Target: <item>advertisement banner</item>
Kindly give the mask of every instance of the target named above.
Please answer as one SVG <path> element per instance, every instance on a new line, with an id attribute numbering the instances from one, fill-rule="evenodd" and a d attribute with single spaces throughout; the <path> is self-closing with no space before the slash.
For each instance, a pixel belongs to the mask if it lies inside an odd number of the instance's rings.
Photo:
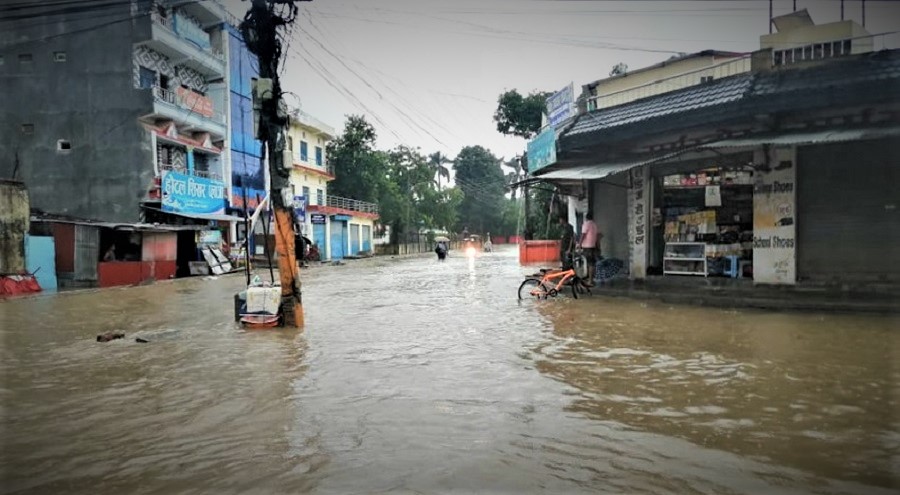
<path id="1" fill-rule="evenodd" d="M 211 99 L 182 86 L 179 86 L 176 90 L 176 94 L 181 102 L 181 106 L 201 115 L 208 117 L 212 117 L 214 114 L 213 104 Z"/>
<path id="2" fill-rule="evenodd" d="M 306 197 L 302 195 L 298 195 L 293 197 L 293 207 L 296 221 L 300 224 L 304 224 L 306 220 L 306 208 L 307 202 Z"/>
<path id="3" fill-rule="evenodd" d="M 555 128 L 561 123 L 567 120 L 575 115 L 574 82 L 569 85 L 548 98 L 546 104 L 546 109 L 548 117 L 548 122 L 550 126 Z"/>
<path id="4" fill-rule="evenodd" d="M 527 143 L 527 154 L 528 172 L 532 173 L 556 162 L 556 131 L 552 128 L 547 128 L 532 140 Z"/>
<path id="5" fill-rule="evenodd" d="M 163 171 L 161 180 L 162 198 L 162 211 L 181 213 L 224 214 L 225 206 L 225 187 L 223 182 L 211 179 L 193 176 L 173 171 Z"/>
<path id="6" fill-rule="evenodd" d="M 220 245 L 222 242 L 222 235 L 221 231 L 217 230 L 202 230 L 198 231 L 197 238 L 197 243 L 199 244 Z"/>
<path id="7" fill-rule="evenodd" d="M 765 165 L 758 168 L 754 178 L 753 211 L 754 234 L 753 247 L 753 277 L 755 283 L 792 285 L 796 283 L 795 183 L 796 179 L 795 163 L 795 154 L 793 149 L 772 149 L 768 161 L 762 152 L 757 153 L 755 163 Z"/>

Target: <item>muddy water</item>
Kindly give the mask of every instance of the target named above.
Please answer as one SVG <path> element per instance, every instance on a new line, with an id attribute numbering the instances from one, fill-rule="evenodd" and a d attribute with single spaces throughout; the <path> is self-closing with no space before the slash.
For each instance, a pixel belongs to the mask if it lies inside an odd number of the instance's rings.
<path id="1" fill-rule="evenodd" d="M 143 287 L 0 301 L 0 493 L 444 493 L 448 492 L 573 493 L 892 493 L 900 487 L 900 334 L 893 318 L 717 310 L 594 297 L 590 300 L 561 298 L 537 305 L 518 305 L 514 293 L 523 273 L 511 250 L 466 259 L 457 253 L 442 264 L 430 258 L 372 261 L 305 272 L 306 331 L 243 332 L 230 321 L 230 295 L 242 285 L 241 277 L 185 280 Z M 94 341 L 98 332 L 124 331 L 128 338 L 103 344 Z"/>

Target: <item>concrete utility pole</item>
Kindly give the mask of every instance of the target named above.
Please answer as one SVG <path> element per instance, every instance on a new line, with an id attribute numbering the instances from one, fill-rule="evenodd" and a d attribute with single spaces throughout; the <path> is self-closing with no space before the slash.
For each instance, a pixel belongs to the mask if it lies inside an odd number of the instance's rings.
<path id="1" fill-rule="evenodd" d="M 285 141 L 285 131 L 288 121 L 287 115 L 282 103 L 282 94 L 277 68 L 283 51 L 277 30 L 293 23 L 298 14 L 297 2 L 310 0 L 251 0 L 252 4 L 240 27 L 247 48 L 259 58 L 259 78 L 254 88 L 254 108 L 258 110 L 258 139 L 263 142 L 267 153 L 270 176 L 270 197 L 275 219 L 275 240 L 281 289 L 281 309 L 284 326 L 302 326 L 304 319 L 301 294 L 301 286 L 296 258 L 293 227 L 292 194 L 289 180 L 291 163 L 284 163 Z"/>

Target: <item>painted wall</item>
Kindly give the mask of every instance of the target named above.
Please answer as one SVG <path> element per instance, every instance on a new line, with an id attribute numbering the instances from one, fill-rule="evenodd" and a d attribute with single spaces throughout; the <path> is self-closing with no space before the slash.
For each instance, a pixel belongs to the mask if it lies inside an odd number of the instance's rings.
<path id="1" fill-rule="evenodd" d="M 599 181 L 593 181 L 592 188 L 592 199 L 594 220 L 603 236 L 600 242 L 601 254 L 606 257 L 628 260 L 629 248 L 627 207 L 628 203 L 627 174 L 619 174 Z"/>
<path id="2" fill-rule="evenodd" d="M 27 271 L 35 275 L 35 277 L 43 290 L 56 290 L 57 284 L 55 258 L 55 244 L 53 236 L 33 236 L 27 235 L 25 243 Z"/>
<path id="3" fill-rule="evenodd" d="M 150 18 L 141 16 L 132 22 L 114 23 L 97 28 L 96 16 L 126 18 L 132 15 L 130 3 L 120 3 L 105 10 L 55 16 L 56 22 L 0 24 L 0 46 L 23 39 L 47 38 L 46 42 L 26 45 L 2 53 L 5 62 L 0 65 L 0 162 L 0 177 L 19 177 L 28 185 L 32 207 L 44 211 L 106 221 L 134 222 L 139 220 L 138 199 L 144 195 L 153 178 L 152 151 L 144 129 L 136 122 L 150 102 L 149 90 L 136 90 L 133 86 L 132 45 L 150 36 Z M 71 143 L 71 150 L 58 150 L 59 139 Z M 65 53 L 65 61 L 58 61 L 57 54 Z"/>
<path id="4" fill-rule="evenodd" d="M 30 212 L 28 191 L 23 183 L 8 181 L 0 181 L 0 274 L 13 274 L 18 273 L 26 269 L 26 252 L 25 239 L 30 227 Z"/>

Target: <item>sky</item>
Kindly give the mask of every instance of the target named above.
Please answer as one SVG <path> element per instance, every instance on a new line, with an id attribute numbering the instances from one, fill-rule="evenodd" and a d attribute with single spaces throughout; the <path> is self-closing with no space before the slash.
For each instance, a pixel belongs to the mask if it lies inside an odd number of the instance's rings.
<path id="1" fill-rule="evenodd" d="M 301 15 L 290 34 L 282 81 L 288 102 L 341 131 L 348 114 L 363 114 L 377 131 L 379 149 L 389 149 L 401 144 L 419 148 L 426 154 L 439 151 L 453 158 L 466 145 L 480 145 L 507 160 L 525 151 L 525 140 L 497 133 L 493 119 L 498 97 L 504 91 L 557 91 L 574 82 L 576 97 L 583 84 L 607 77 L 614 64 L 625 63 L 631 71 L 660 62 L 674 55 L 710 49 L 749 52 L 759 48 L 759 36 L 768 33 L 768 0 L 647 1 L 561 0 L 316 0 L 299 3 Z M 867 30 L 874 34 L 900 30 L 900 1 L 865 1 Z M 797 9 L 806 8 L 817 24 L 840 21 L 840 0 L 796 0 Z M 861 22 L 861 1 L 845 0 L 845 18 Z M 876 37 L 876 48 L 900 48 L 900 33 Z M 793 0 L 774 0 L 775 16 L 793 11 Z M 240 18 L 250 2 L 226 0 L 225 5 Z"/>

